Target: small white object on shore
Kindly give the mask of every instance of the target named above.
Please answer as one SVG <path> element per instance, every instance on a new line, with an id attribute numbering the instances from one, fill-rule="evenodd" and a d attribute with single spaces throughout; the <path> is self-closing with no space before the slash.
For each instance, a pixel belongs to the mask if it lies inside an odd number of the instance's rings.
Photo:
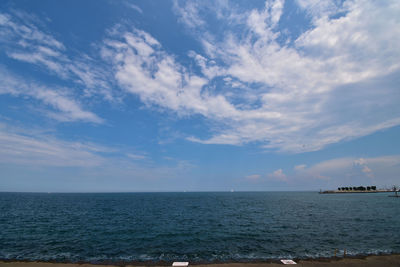
<path id="1" fill-rule="evenodd" d="M 281 259 L 283 260 L 279 260 L 284 264 L 298 264 L 292 260 L 285 259 Z"/>
<path id="2" fill-rule="evenodd" d="M 189 264 L 189 262 L 173 262 L 172 266 L 181 267 L 187 267 Z"/>

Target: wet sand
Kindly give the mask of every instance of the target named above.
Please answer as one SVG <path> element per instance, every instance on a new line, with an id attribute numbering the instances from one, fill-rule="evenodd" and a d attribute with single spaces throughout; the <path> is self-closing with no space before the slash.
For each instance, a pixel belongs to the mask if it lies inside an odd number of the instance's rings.
<path id="1" fill-rule="evenodd" d="M 313 259 L 305 260 L 297 260 L 297 266 L 316 267 L 337 267 L 335 266 L 358 267 L 364 266 L 369 267 L 400 267 L 400 255 L 388 255 L 370 256 L 363 258 L 320 259 L 312 260 Z M 112 266 L 119 267 L 122 265 L 106 265 L 90 264 L 60 263 L 36 262 L 8 262 L 0 261 L 0 267 L 114 267 Z M 226 263 L 191 265 L 198 267 L 265 267 L 284 266 L 277 261 L 276 263 Z M 133 267 L 146 266 L 142 264 L 133 265 L 128 263 L 126 267 Z"/>

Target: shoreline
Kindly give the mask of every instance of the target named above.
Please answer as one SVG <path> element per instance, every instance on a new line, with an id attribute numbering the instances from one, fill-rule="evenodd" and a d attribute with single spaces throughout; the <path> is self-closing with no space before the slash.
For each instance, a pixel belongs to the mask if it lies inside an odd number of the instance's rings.
<path id="1" fill-rule="evenodd" d="M 379 254 L 357 255 L 351 255 L 344 257 L 330 257 L 308 258 L 291 258 L 301 266 L 400 266 L 400 253 L 393 253 L 387 254 L 381 253 Z M 56 260 L 42 261 L 28 260 L 6 259 L 0 259 L 0 267 L 99 267 L 103 266 L 107 267 L 144 266 L 149 266 L 153 267 L 160 266 L 172 266 L 172 261 L 98 261 L 89 262 L 87 261 L 70 261 Z M 242 266 L 253 267 L 268 266 L 283 265 L 277 257 L 276 259 L 254 260 L 218 261 L 207 262 L 205 261 L 191 262 L 189 266 L 222 267 L 237 267 Z"/>

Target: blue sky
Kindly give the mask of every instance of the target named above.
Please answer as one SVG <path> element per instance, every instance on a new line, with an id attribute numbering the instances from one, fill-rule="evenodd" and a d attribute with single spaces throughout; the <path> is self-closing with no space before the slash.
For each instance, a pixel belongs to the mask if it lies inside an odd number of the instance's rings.
<path id="1" fill-rule="evenodd" d="M 396 1 L 335 1 L 98 1 L 18 1 L 0 2 L 0 191 L 102 192 L 141 191 L 314 190 L 335 188 L 339 186 L 374 185 L 382 187 L 400 183 L 400 3 Z"/>

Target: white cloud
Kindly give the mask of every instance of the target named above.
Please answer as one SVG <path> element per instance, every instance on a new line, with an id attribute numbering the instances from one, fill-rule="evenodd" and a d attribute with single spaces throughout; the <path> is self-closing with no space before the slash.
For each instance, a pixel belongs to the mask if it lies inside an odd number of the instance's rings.
<path id="1" fill-rule="evenodd" d="M 62 141 L 47 135 L 33 135 L 28 131 L 20 131 L 10 130 L 10 126 L 6 124 L 0 123 L 0 163 L 9 163 L 26 165 L 45 166 L 70 166 L 89 167 L 98 166 L 107 162 L 96 152 L 108 151 L 106 148 L 99 146 L 77 142 L 70 142 Z"/>
<path id="2" fill-rule="evenodd" d="M 364 158 L 360 158 L 360 159 L 354 161 L 354 165 L 357 166 L 361 167 L 361 171 L 367 176 L 371 178 L 374 178 L 374 174 L 372 170 L 367 166 L 367 162 Z"/>
<path id="3" fill-rule="evenodd" d="M 400 53 L 397 48 L 400 44 L 400 4 L 396 1 L 391 1 L 385 5 L 369 1 L 348 1 L 341 5 L 334 2 L 299 2 L 301 6 L 312 14 L 314 26 L 299 36 L 292 46 L 282 45 L 277 39 L 280 35 L 277 25 L 282 14 L 282 3 L 267 1 L 264 10 L 250 10 L 246 24 L 251 33 L 237 37 L 234 30 L 226 30 L 224 41 L 215 41 L 210 30 L 201 39 L 209 58 L 199 55 L 195 57 L 205 76 L 210 79 L 228 76 L 239 80 L 243 85 L 247 84 L 249 90 L 236 93 L 243 95 L 241 104 L 229 102 L 231 92 L 219 93 L 218 97 L 228 101 L 231 116 L 222 121 L 212 113 L 207 114 L 208 118 L 217 120 L 226 127 L 212 129 L 216 134 L 205 141 L 192 136 L 189 140 L 210 144 L 240 144 L 257 141 L 265 144 L 266 148 L 294 152 L 301 152 L 318 150 L 330 144 L 359 137 L 400 124 L 400 110 L 397 104 L 400 99 L 398 93 L 398 81 L 400 74 Z M 258 105 L 247 105 L 245 110 L 240 108 L 247 99 L 258 99 Z M 225 63 L 218 66 L 209 64 L 216 58 Z M 256 91 L 253 84 L 258 84 Z"/>
<path id="4" fill-rule="evenodd" d="M 75 55 L 71 55 L 67 50 L 65 46 L 42 27 L 37 26 L 41 25 L 40 20 L 33 16 L 19 11 L 15 11 L 9 14 L 0 13 L 0 43 L 7 56 L 13 59 L 37 65 L 51 72 L 48 73 L 57 75 L 60 79 L 68 80 L 85 87 L 83 95 L 90 96 L 98 94 L 108 100 L 115 100 L 111 88 L 112 83 L 108 72 L 103 67 L 102 63 L 82 53 Z"/>
<path id="5" fill-rule="evenodd" d="M 37 51 L 39 52 L 11 52 L 6 54 L 11 58 L 22 61 L 35 64 L 41 64 L 43 65 L 53 72 L 57 73 L 58 74 L 63 77 L 65 77 L 65 73 L 63 67 L 57 62 L 49 58 L 49 55 L 46 55 L 46 53 L 41 52 Z"/>
<path id="6" fill-rule="evenodd" d="M 105 58 L 113 63 L 116 70 L 115 77 L 121 86 L 127 91 L 139 95 L 143 102 L 149 104 L 155 104 L 161 107 L 170 109 L 181 115 L 194 114 L 199 114 L 209 117 L 229 118 L 237 112 L 231 104 L 222 96 L 214 96 L 202 91 L 208 81 L 206 79 L 190 73 L 171 56 L 161 49 L 160 44 L 149 34 L 139 30 L 135 30 L 131 32 L 119 32 L 119 36 L 122 36 L 122 40 L 118 41 L 110 39 L 106 40 L 102 53 Z"/>
<path id="7" fill-rule="evenodd" d="M 257 174 L 252 174 L 254 175 L 250 175 L 246 176 L 246 179 L 253 181 L 259 180 L 261 177 L 261 175 Z"/>
<path id="8" fill-rule="evenodd" d="M 168 190 L 175 190 L 178 184 L 180 189 L 191 185 L 186 180 L 195 166 L 189 161 L 174 159 L 163 165 L 157 164 L 152 161 L 151 157 L 139 151 L 129 152 L 134 150 L 126 147 L 105 145 L 84 141 L 63 140 L 51 134 L 52 130 L 32 127 L 28 128 L 18 128 L 0 121 L 0 151 L 1 181 L 4 186 L 2 190 L 17 191 L 32 191 L 81 192 L 114 192 Z"/>
<path id="9" fill-rule="evenodd" d="M 143 152 L 139 151 L 132 152 L 132 149 L 126 147 L 105 145 L 89 142 L 63 140 L 52 135 L 50 129 L 34 128 L 26 128 L 16 127 L 0 121 L 0 164 L 14 164 L 15 166 L 52 167 L 78 167 L 85 171 L 88 176 L 93 177 L 106 175 L 111 178 L 120 174 L 124 177 L 132 177 L 154 178 L 158 179 L 176 177 L 194 168 L 194 164 L 186 160 L 173 159 L 169 160 L 168 165 L 155 164 L 150 156 Z"/>
<path id="10" fill-rule="evenodd" d="M 373 172 L 372 171 L 368 166 L 364 166 L 362 170 L 362 172 L 364 172 L 368 177 L 373 178 L 374 176 Z"/>
<path id="11" fill-rule="evenodd" d="M 89 111 L 84 110 L 80 103 L 71 96 L 67 94 L 66 90 L 59 88 L 55 90 L 15 75 L 7 71 L 0 66 L 0 94 L 8 94 L 14 96 L 23 96 L 39 100 L 47 106 L 46 111 L 47 115 L 57 120 L 64 121 L 83 121 L 97 123 L 103 123 L 103 119 L 99 117 L 95 114 Z M 53 108 L 51 110 L 47 107 Z"/>
<path id="12" fill-rule="evenodd" d="M 203 35 L 208 35 L 207 28 L 211 26 L 219 28 L 231 25 L 237 26 L 237 24 L 246 22 L 250 12 L 244 11 L 238 4 L 228 0 L 214 1 L 186 1 L 174 0 L 173 9 L 179 21 L 193 33 Z M 220 23 L 216 24 L 206 16 L 213 15 Z M 275 8 L 277 12 L 279 9 L 279 3 Z M 213 38 L 210 34 L 208 37 Z M 275 2 L 281 2 L 280 0 Z"/>
<path id="13" fill-rule="evenodd" d="M 142 14 L 143 12 L 143 10 L 138 6 L 134 4 L 129 2 L 125 2 L 125 5 L 130 8 Z"/>
<path id="14" fill-rule="evenodd" d="M 281 17 L 283 8 L 284 2 L 283 0 L 276 0 L 274 1 L 266 1 L 264 10 L 260 11 L 256 9 L 252 10 L 249 15 L 247 22 L 247 24 L 252 31 L 259 37 L 262 42 L 267 42 L 277 37 L 277 33 L 273 31 L 277 25 Z"/>
<path id="15" fill-rule="evenodd" d="M 27 45 L 30 43 L 39 43 L 44 45 L 50 48 L 55 49 L 64 50 L 65 48 L 63 44 L 55 39 L 54 37 L 38 29 L 38 27 L 34 25 L 35 20 L 32 16 L 25 13 L 19 12 L 14 12 L 13 16 L 9 14 L 0 13 L 0 26 L 2 30 L 0 37 L 3 42 L 11 42 L 15 41 L 14 37 L 19 39 L 17 41 L 21 42 L 22 41 L 21 45 Z"/>
<path id="16" fill-rule="evenodd" d="M 300 8 L 301 8 L 309 14 L 312 18 L 313 22 L 315 22 L 322 18 L 326 18 L 332 15 L 336 14 L 342 10 L 341 4 L 340 1 L 332 0 L 319 1 L 317 0 L 296 0 L 296 2 Z"/>
<path id="17" fill-rule="evenodd" d="M 285 175 L 282 169 L 278 169 L 273 172 L 267 175 L 267 177 L 273 180 L 283 181 L 287 181 L 288 180 L 286 174 Z"/>
<path id="18" fill-rule="evenodd" d="M 201 17 L 199 14 L 201 3 L 192 1 L 184 1 L 184 6 L 180 5 L 179 1 L 175 0 L 174 3 L 174 8 L 173 8 L 176 14 L 178 14 L 179 20 L 183 23 L 190 28 L 194 28 L 202 26 L 206 24 L 206 23 Z"/>
<path id="19" fill-rule="evenodd" d="M 144 160 L 148 159 L 148 156 L 141 154 L 139 154 L 127 153 L 126 156 L 134 160 Z"/>
<path id="20" fill-rule="evenodd" d="M 400 20 L 398 16 L 400 6 L 395 0 L 384 5 L 368 1 L 353 1 L 340 4 L 333 2 L 298 1 L 299 6 L 311 15 L 313 26 L 301 35 L 292 43 L 280 40 L 283 30 L 279 23 L 284 14 L 284 1 L 267 1 L 262 9 L 242 10 L 236 5 L 231 7 L 224 2 L 219 2 L 213 9 L 199 2 L 174 2 L 174 10 L 182 23 L 193 29 L 204 48 L 205 54 L 188 50 L 189 55 L 200 68 L 202 73 L 194 73 L 174 56 L 164 50 L 161 43 L 148 33 L 137 29 L 125 30 L 117 26 L 109 31 L 109 36 L 101 47 L 101 54 L 113 71 L 108 73 L 101 67 L 95 67 L 97 61 L 87 56 L 80 59 L 67 57 L 64 45 L 29 21 L 24 23 L 15 16 L 4 14 L 0 15 L 1 40 L 7 49 L 6 54 L 12 58 L 41 65 L 65 79 L 72 79 L 78 84 L 85 86 L 84 95 L 89 97 L 97 92 L 111 101 L 114 97 L 109 85 L 114 81 L 127 92 L 135 94 L 148 106 L 171 110 L 181 116 L 200 115 L 210 122 L 210 136 L 204 139 L 197 136 L 186 137 L 190 141 L 208 144 L 225 144 L 240 145 L 255 141 L 267 149 L 292 152 L 316 151 L 330 144 L 352 139 L 400 124 L 398 85 L 400 74 Z M 97 121 L 95 117 L 79 108 L 43 90 L 41 100 L 73 118 L 91 121 Z M 205 17 L 213 15 L 222 24 L 217 32 L 213 32 Z M 223 86 L 215 85 L 216 80 L 224 81 Z M 17 44 L 12 50 L 11 44 Z"/>
<path id="21" fill-rule="evenodd" d="M 304 170 L 307 166 L 308 165 L 302 164 L 298 165 L 297 165 L 293 168 L 297 171 L 301 171 Z"/>

